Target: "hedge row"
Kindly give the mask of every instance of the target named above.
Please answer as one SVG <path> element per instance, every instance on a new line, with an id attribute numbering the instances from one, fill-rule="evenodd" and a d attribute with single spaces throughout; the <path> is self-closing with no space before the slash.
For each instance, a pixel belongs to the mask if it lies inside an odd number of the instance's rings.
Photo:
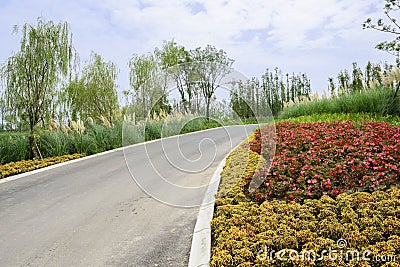
<path id="1" fill-rule="evenodd" d="M 14 175 L 31 171 L 41 168 L 56 164 L 83 157 L 86 155 L 84 154 L 71 154 L 73 155 L 68 155 L 55 157 L 51 157 L 42 159 L 32 160 L 24 160 L 16 162 L 11 162 L 4 165 L 0 165 L 0 179 L 8 177 Z"/>

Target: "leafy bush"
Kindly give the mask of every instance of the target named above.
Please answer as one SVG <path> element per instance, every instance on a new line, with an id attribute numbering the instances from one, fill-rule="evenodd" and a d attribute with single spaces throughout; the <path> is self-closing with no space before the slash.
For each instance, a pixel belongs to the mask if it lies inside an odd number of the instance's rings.
<path id="1" fill-rule="evenodd" d="M 175 135 L 197 131 L 221 126 L 220 123 L 214 120 L 207 121 L 204 117 L 198 118 L 190 115 L 186 116 L 175 112 L 164 119 L 148 119 L 147 121 L 136 124 L 117 122 L 111 127 L 101 124 L 87 125 L 82 127 L 83 131 L 74 131 L 70 130 L 66 132 L 60 130 L 51 132 L 46 130 L 42 131 L 37 138 L 37 144 L 40 152 L 43 157 L 47 157 L 58 156 L 77 153 L 84 153 L 88 155 L 102 152 L 124 146 Z M 17 161 L 31 159 L 32 157 L 29 147 L 29 142 L 26 133 L 19 134 L 15 133 L 0 133 L 0 164 L 5 164 L 12 161 Z"/>
<path id="2" fill-rule="evenodd" d="M 183 127 L 180 131 L 181 134 L 203 130 L 211 128 L 214 128 L 222 126 L 223 125 L 219 122 L 213 119 L 207 120 L 207 118 L 203 117 L 199 117 L 188 121 Z"/>
<path id="3" fill-rule="evenodd" d="M 29 141 L 26 135 L 19 134 L 0 134 L 0 164 L 4 164 L 13 161 L 17 161 L 25 159 L 29 159 L 31 157 L 31 153 L 29 147 Z"/>
<path id="4" fill-rule="evenodd" d="M 67 155 L 58 157 L 53 157 L 35 160 L 26 160 L 15 162 L 11 162 L 4 165 L 0 165 L 0 179 L 10 176 L 34 170 L 52 165 L 74 159 L 80 158 L 85 156 L 85 154 L 75 154 L 71 155 Z"/>
<path id="5" fill-rule="evenodd" d="M 145 141 L 153 140 L 158 139 L 162 137 L 162 130 L 163 122 L 161 121 L 157 121 L 159 122 L 153 121 L 155 122 L 149 122 L 145 124 Z"/>
<path id="6" fill-rule="evenodd" d="M 135 144 L 142 142 L 144 142 L 145 138 L 145 127 L 132 124 L 133 123 L 127 123 L 123 125 L 122 134 L 122 146 L 127 146 Z"/>
<path id="7" fill-rule="evenodd" d="M 267 199 L 303 200 L 305 198 L 318 198 L 325 194 L 335 196 L 342 192 L 371 191 L 378 189 L 386 189 L 393 185 L 399 184 L 400 163 L 400 127 L 391 125 L 386 123 L 364 122 L 357 126 L 349 121 L 339 121 L 328 123 L 305 123 L 281 122 L 276 125 L 277 135 L 277 141 L 276 152 L 270 170 L 269 166 L 258 170 L 254 175 L 258 179 L 264 181 L 260 187 L 250 195 L 252 201 L 261 202 Z M 262 150 L 260 154 L 269 156 L 268 143 L 273 138 L 268 130 L 256 141 Z"/>
<path id="8" fill-rule="evenodd" d="M 61 131 L 55 132 L 45 132 L 41 134 L 37 141 L 39 149 L 43 157 L 61 156 L 62 155 L 78 153 L 84 153 L 89 155 L 120 147 L 122 144 L 122 124 L 117 124 L 112 127 L 107 127 L 103 125 L 96 125 L 88 126 L 83 133 L 65 133 Z"/>
<path id="9" fill-rule="evenodd" d="M 221 179 L 219 188 L 218 192 L 216 196 L 220 201 L 223 196 L 225 202 L 227 201 L 230 203 L 236 203 L 240 201 L 244 201 L 248 198 L 244 194 L 244 187 L 246 184 L 245 176 L 246 177 L 252 176 L 255 171 L 265 165 L 265 159 L 258 154 L 243 147 L 239 147 L 227 157 L 223 172 L 221 174 Z M 247 142 L 252 140 L 249 138 Z"/>
<path id="10" fill-rule="evenodd" d="M 91 135 L 87 134 L 74 134 L 73 137 L 73 151 L 77 153 L 84 153 L 88 155 L 94 154 L 97 152 L 102 151 L 97 148 L 97 144 L 95 140 Z"/>
<path id="11" fill-rule="evenodd" d="M 39 150 L 44 158 L 48 157 L 52 157 L 66 155 L 74 152 L 73 145 L 74 140 L 72 135 L 61 132 L 53 133 L 49 132 L 42 134 L 37 142 Z"/>
<path id="12" fill-rule="evenodd" d="M 117 148 L 122 146 L 122 123 L 117 123 L 112 127 L 105 127 L 102 125 L 98 125 L 88 126 L 87 133 L 91 138 L 96 145 L 96 149 L 93 153 L 98 153 Z"/>

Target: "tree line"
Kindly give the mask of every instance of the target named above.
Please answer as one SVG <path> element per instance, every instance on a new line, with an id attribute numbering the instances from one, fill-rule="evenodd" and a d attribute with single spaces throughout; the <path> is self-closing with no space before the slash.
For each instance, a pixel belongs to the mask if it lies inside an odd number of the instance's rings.
<path id="1" fill-rule="evenodd" d="M 113 62 L 103 60 L 102 55 L 92 52 L 89 59 L 80 70 L 79 56 L 72 43 L 72 35 L 69 24 L 65 22 L 57 23 L 38 18 L 35 26 L 27 23 L 20 28 L 15 26 L 14 33 L 22 33 L 19 50 L 11 55 L 1 67 L 0 71 L 2 86 L 0 101 L 1 131 L 29 131 L 29 140 L 33 155 L 37 157 L 35 149 L 35 134 L 39 130 L 55 121 L 61 124 L 68 124 L 73 121 L 106 120 L 111 124 L 115 121 L 122 120 L 125 114 L 134 114 L 140 119 L 145 119 L 150 114 L 162 112 L 167 113 L 174 111 L 186 113 L 197 113 L 209 118 L 216 92 L 223 78 L 232 73 L 234 60 L 228 57 L 226 52 L 211 45 L 189 50 L 173 41 L 164 42 L 162 48 L 157 48 L 151 53 L 143 55 L 134 54 L 129 60 L 130 78 L 130 89 L 122 92 L 126 102 L 122 108 L 119 102 L 116 80 L 120 71 Z M 178 89 L 180 99 L 173 103 L 169 103 L 167 90 L 172 84 Z"/>
<path id="2" fill-rule="evenodd" d="M 133 55 L 129 62 L 130 70 L 130 83 L 132 90 L 123 92 L 128 103 L 127 111 L 133 112 L 140 118 L 145 118 L 149 111 L 156 112 L 163 110 L 168 112 L 175 110 L 184 113 L 194 113 L 199 114 L 203 112 L 205 117 L 209 119 L 212 101 L 216 90 L 220 86 L 221 80 L 233 71 L 232 67 L 234 60 L 228 57 L 227 53 L 223 50 L 210 45 L 203 48 L 199 47 L 193 50 L 189 50 L 172 40 L 163 44 L 162 48 L 157 48 L 151 53 L 144 55 Z M 175 87 L 179 95 L 179 100 L 175 103 L 169 103 L 167 98 L 169 93 L 167 90 Z"/>
<path id="3" fill-rule="evenodd" d="M 391 87 L 398 86 L 395 79 L 392 78 L 392 74 L 396 70 L 396 66 L 385 63 L 386 64 L 375 64 L 368 61 L 364 69 L 360 68 L 356 62 L 352 62 L 352 70 L 348 70 L 346 69 L 342 70 L 338 73 L 336 81 L 334 77 L 329 77 L 328 80 L 329 83 L 328 88 L 331 96 L 333 97 L 351 93 L 359 92 L 373 88 L 377 86 Z"/>
<path id="4" fill-rule="evenodd" d="M 232 92 L 231 90 L 230 105 L 237 117 L 244 118 L 260 118 L 278 114 L 283 108 L 286 103 L 302 97 L 309 97 L 311 90 L 311 83 L 306 74 L 284 74 L 276 67 L 272 72 L 268 68 L 261 77 L 261 79 L 254 77 L 246 81 L 239 81 L 235 83 Z"/>
<path id="5" fill-rule="evenodd" d="M 134 54 L 129 60 L 130 77 L 130 89 L 122 91 L 125 104 L 122 108 L 119 104 L 116 80 L 120 71 L 114 63 L 103 59 L 101 55 L 93 52 L 81 70 L 78 54 L 72 43 L 72 35 L 68 23 L 64 22 L 56 23 L 38 18 L 36 25 L 24 24 L 21 30 L 16 26 L 13 33 L 22 33 L 19 51 L 13 54 L 1 67 L 1 75 L 4 87 L 1 97 L 1 129 L 34 132 L 36 127 L 47 125 L 52 119 L 62 123 L 101 117 L 105 118 L 110 122 L 121 119 L 124 114 L 134 113 L 138 119 L 144 119 L 151 113 L 178 111 L 178 112 L 202 114 L 208 118 L 215 100 L 215 92 L 220 85 L 223 78 L 231 73 L 234 60 L 228 57 L 225 51 L 210 45 L 189 50 L 172 40 L 164 42 L 161 48 L 155 48 L 152 53 L 141 55 Z M 283 80 L 281 72 L 276 69 L 274 73 L 267 71 L 259 81 L 255 78 L 234 84 L 236 94 L 231 94 L 233 100 L 226 104 L 241 116 L 243 112 L 237 108 L 235 102 L 237 97 L 253 106 L 259 113 L 269 105 L 276 114 L 282 107 L 282 103 L 293 97 L 309 92 L 309 80 L 304 76 L 286 76 L 286 81 Z M 171 82 L 179 93 L 179 100 L 169 103 L 167 89 L 171 87 Z M 247 97 L 251 88 L 257 91 L 255 97 Z"/>

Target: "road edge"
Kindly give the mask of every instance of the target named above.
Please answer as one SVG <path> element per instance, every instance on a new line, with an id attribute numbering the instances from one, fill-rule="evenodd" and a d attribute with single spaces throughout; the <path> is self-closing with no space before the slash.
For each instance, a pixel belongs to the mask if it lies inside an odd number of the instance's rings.
<path id="1" fill-rule="evenodd" d="M 228 153 L 218 166 L 213 175 L 208 186 L 206 193 L 199 210 L 198 216 L 194 230 L 193 235 L 191 248 L 190 253 L 188 266 L 190 267 L 209 266 L 209 263 L 211 255 L 211 227 L 210 223 L 213 217 L 215 200 L 215 195 L 219 187 L 221 177 L 220 175 L 226 163 L 226 160 L 233 150 Z"/>
<path id="2" fill-rule="evenodd" d="M 226 161 L 230 154 L 240 146 L 246 139 L 245 139 L 234 148 L 226 155 L 217 168 L 214 173 L 210 181 L 204 198 L 200 207 L 195 227 L 193 233 L 191 248 L 189 258 L 189 267 L 195 267 L 208 266 L 211 258 L 211 227 L 210 223 L 213 218 L 215 201 L 215 196 L 218 190 L 221 179 L 221 174 L 226 164 Z M 248 124 L 251 125 L 256 125 L 260 126 L 260 124 Z M 253 132 L 252 130 L 247 137 Z"/>

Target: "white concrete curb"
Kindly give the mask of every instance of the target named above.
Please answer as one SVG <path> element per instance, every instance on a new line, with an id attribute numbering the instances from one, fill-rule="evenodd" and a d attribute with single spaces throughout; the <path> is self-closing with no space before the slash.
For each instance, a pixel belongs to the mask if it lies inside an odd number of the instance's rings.
<path id="1" fill-rule="evenodd" d="M 220 182 L 221 177 L 220 174 L 225 166 L 226 160 L 230 153 L 222 160 L 213 175 L 211 179 L 204 198 L 200 207 L 197 221 L 194 230 L 189 260 L 189 267 L 209 266 L 209 263 L 211 255 L 211 227 L 210 223 L 213 217 L 215 200 L 215 195 L 217 192 Z"/>
<path id="2" fill-rule="evenodd" d="M 131 145 L 110 150 L 84 157 L 56 164 L 46 167 L 16 175 L 11 176 L 6 178 L 0 179 L 0 184 L 15 180 L 31 175 L 43 172 L 49 170 L 81 161 L 86 160 L 104 155 L 112 153 L 119 151 L 123 151 L 124 149 L 128 149 L 136 146 L 143 145 L 163 140 L 163 139 L 176 138 L 182 136 L 198 133 L 226 127 L 233 126 L 238 126 L 236 125 L 226 125 L 228 126 L 223 126 L 192 132 L 179 135 L 177 135 L 166 137 L 145 142 L 143 142 Z"/>
<path id="3" fill-rule="evenodd" d="M 193 267 L 208 266 L 211 258 L 211 227 L 210 223 L 213 218 L 215 201 L 215 195 L 218 190 L 221 178 L 221 173 L 226 163 L 227 157 L 242 144 L 244 140 L 231 150 L 218 166 L 212 177 L 210 181 L 204 198 L 200 207 L 197 221 L 194 230 L 191 247 L 188 266 Z"/>

